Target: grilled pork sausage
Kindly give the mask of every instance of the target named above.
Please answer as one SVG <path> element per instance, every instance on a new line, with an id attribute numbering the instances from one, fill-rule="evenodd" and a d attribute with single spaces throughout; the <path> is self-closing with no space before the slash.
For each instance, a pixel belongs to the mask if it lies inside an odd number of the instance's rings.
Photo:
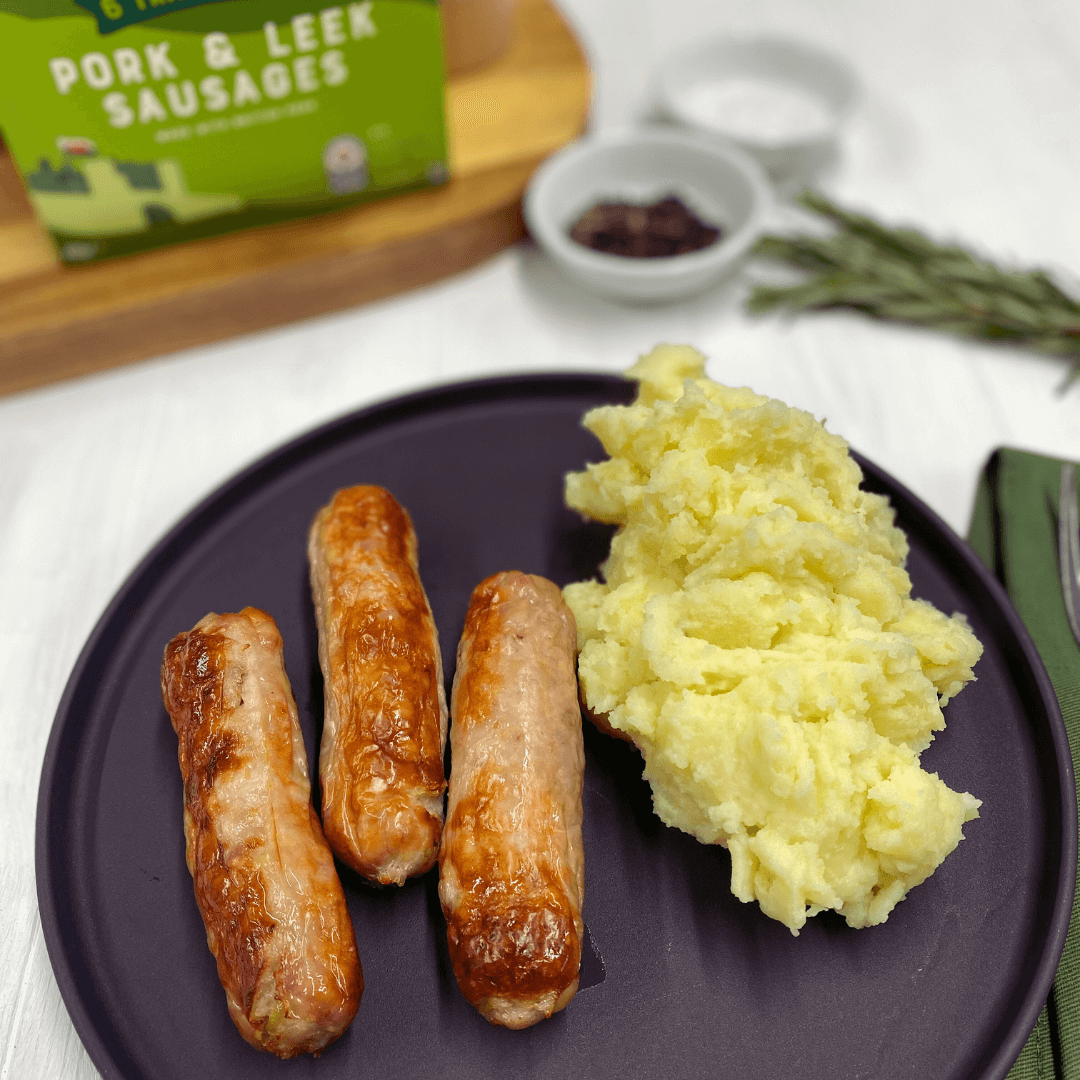
<path id="1" fill-rule="evenodd" d="M 490 1022 L 513 1028 L 527 1027 L 565 1007 L 577 990 L 583 937 L 584 864 L 582 838 L 583 743 L 575 673 L 576 631 L 574 619 L 555 584 L 540 577 L 509 571 L 487 579 L 474 590 L 460 644 L 452 694 L 451 771 L 447 822 L 441 847 L 439 895 L 446 920 L 450 956 L 461 992 Z"/>
<path id="2" fill-rule="evenodd" d="M 341 1035 L 357 1012 L 363 986 L 354 933 L 331 853 L 311 804 L 306 756 L 293 695 L 284 669 L 282 639 L 272 618 L 250 606 L 238 614 L 207 615 L 190 631 L 178 635 L 166 646 L 161 675 L 163 699 L 179 741 L 178 756 L 183 780 L 186 857 L 207 936 L 234 1023 L 248 1043 L 284 1058 L 318 1052 Z"/>
<path id="3" fill-rule="evenodd" d="M 407 877 L 428 871 L 436 860 L 443 822 L 444 752 L 447 728 L 447 711 L 437 630 L 418 573 L 417 540 L 408 514 L 385 489 L 375 486 L 357 486 L 340 491 L 317 515 L 310 530 L 308 551 L 325 693 L 325 716 L 320 755 L 323 827 L 333 851 L 357 872 L 380 884 L 401 884 Z"/>

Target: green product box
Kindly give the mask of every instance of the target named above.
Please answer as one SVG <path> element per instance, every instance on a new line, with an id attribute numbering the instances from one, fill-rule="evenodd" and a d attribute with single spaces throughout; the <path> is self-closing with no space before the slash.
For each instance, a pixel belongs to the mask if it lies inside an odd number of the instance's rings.
<path id="1" fill-rule="evenodd" d="M 66 263 L 84 262 L 330 210 L 388 195 L 447 182 L 441 27 L 436 0 L 0 0 L 0 128 L 41 220 Z"/>

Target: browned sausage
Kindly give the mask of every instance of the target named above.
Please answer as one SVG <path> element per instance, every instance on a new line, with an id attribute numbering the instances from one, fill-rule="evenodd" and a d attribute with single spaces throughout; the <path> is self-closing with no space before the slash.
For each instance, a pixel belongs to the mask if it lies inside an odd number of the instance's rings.
<path id="1" fill-rule="evenodd" d="M 272 618 L 250 606 L 238 614 L 207 615 L 191 631 L 179 634 L 166 647 L 162 668 L 162 696 L 179 739 L 178 754 L 184 786 L 184 822 L 187 864 L 231 1015 L 242 1036 L 252 1045 L 286 1058 L 305 1052 L 317 1053 L 340 1036 L 356 1014 L 363 986 L 354 933 L 331 853 L 311 804 L 306 756 L 293 695 L 283 666 L 281 637 Z"/>
<path id="2" fill-rule="evenodd" d="M 451 769 L 448 815 L 440 855 L 440 898 L 447 922 L 450 957 L 462 993 L 490 1022 L 513 1028 L 527 1027 L 563 1008 L 577 991 L 583 935 L 584 864 L 582 838 L 583 743 L 575 673 L 576 633 L 574 618 L 555 584 L 540 577 L 509 571 L 487 579 L 474 590 L 460 644 L 452 696 Z"/>
<path id="3" fill-rule="evenodd" d="M 343 861 L 365 877 L 382 884 L 401 884 L 408 876 L 423 873 L 434 864 L 443 827 L 444 762 L 447 716 L 440 650 L 434 620 L 418 574 L 417 540 L 408 514 L 385 489 L 374 486 L 359 486 L 339 491 L 314 519 L 309 536 L 309 562 L 325 691 L 325 716 L 320 755 L 323 825 L 332 849 Z"/>
<path id="4" fill-rule="evenodd" d="M 607 713 L 594 711 L 590 709 L 584 698 L 584 694 L 579 691 L 579 704 L 582 717 L 590 721 L 601 733 L 628 743 L 640 749 L 631 735 L 611 725 Z"/>

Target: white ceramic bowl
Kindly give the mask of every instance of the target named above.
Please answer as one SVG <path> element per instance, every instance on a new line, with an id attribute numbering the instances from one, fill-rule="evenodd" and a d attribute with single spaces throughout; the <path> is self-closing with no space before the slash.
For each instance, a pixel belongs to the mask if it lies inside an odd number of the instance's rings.
<path id="1" fill-rule="evenodd" d="M 524 199 L 524 214 L 531 236 L 577 282 L 607 297 L 630 302 L 666 302 L 706 290 L 730 272 L 762 230 L 771 195 L 767 177 L 754 160 L 736 150 L 672 128 L 648 128 L 598 134 L 573 143 L 548 159 L 535 174 Z M 703 221 L 721 229 L 720 239 L 700 251 L 660 258 L 636 258 L 599 252 L 571 240 L 570 229 L 586 211 L 601 202 L 651 203 L 673 194 Z"/>
<path id="2" fill-rule="evenodd" d="M 671 57 L 660 68 L 657 90 L 659 110 L 667 118 L 738 147 L 755 156 L 775 179 L 814 172 L 859 98 L 858 81 L 852 68 L 844 61 L 819 48 L 781 37 L 717 37 L 696 43 Z"/>

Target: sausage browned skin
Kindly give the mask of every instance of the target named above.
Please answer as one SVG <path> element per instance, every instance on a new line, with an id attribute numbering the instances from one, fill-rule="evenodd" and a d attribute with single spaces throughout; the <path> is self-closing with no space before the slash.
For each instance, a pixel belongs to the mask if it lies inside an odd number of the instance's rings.
<path id="1" fill-rule="evenodd" d="M 354 933 L 331 853 L 311 804 L 307 762 L 294 700 L 284 668 L 282 641 L 273 619 L 250 606 L 238 614 L 209 615 L 167 644 L 162 667 L 162 695 L 179 740 L 178 754 L 184 787 L 184 823 L 187 863 L 233 1021 L 248 1043 L 286 1059 L 305 1052 L 317 1053 L 340 1036 L 356 1014 L 363 986 Z"/>
<path id="2" fill-rule="evenodd" d="M 339 491 L 314 519 L 309 536 L 309 562 L 325 691 L 325 716 L 320 755 L 323 824 L 330 846 L 343 861 L 365 877 L 382 884 L 401 884 L 407 877 L 428 871 L 436 860 L 443 822 L 444 769 L 447 711 L 436 625 L 418 574 L 417 539 L 408 514 L 385 489 L 375 486 L 358 486 Z"/>
<path id="3" fill-rule="evenodd" d="M 583 931 L 584 863 L 582 837 L 583 742 L 577 693 L 575 621 L 558 588 L 545 578 L 508 571 L 487 579 L 474 590 L 459 648 L 452 698 L 451 769 L 448 815 L 440 855 L 440 898 L 447 922 L 450 957 L 462 993 L 490 1022 L 513 1028 L 527 1027 L 565 1007 L 578 988 Z"/>

